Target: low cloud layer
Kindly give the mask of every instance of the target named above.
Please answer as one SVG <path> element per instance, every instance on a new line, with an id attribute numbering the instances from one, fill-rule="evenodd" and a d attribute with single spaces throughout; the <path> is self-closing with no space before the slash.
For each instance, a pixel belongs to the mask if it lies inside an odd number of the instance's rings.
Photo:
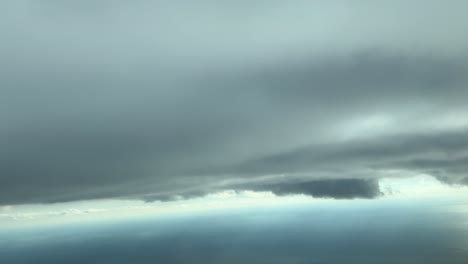
<path id="1" fill-rule="evenodd" d="M 251 187 L 249 187 L 256 191 L 271 191 L 275 194 L 280 196 L 284 195 L 303 194 L 315 197 L 321 197 L 342 199 L 363 198 L 375 198 L 381 194 L 377 182 L 372 180 L 348 179 L 334 179 L 332 180 L 320 180 L 305 182 L 292 182 L 271 184 Z"/>
<path id="2" fill-rule="evenodd" d="M 465 14 L 467 4 L 462 1 L 445 4 L 439 1 L 393 1 L 378 7 L 370 0 L 353 4 L 334 1 L 321 4 L 305 1 L 283 3 L 267 1 L 236 2 L 231 4 L 205 1 L 195 4 L 187 4 L 138 1 L 134 3 L 113 2 L 72 4 L 49 1 L 40 4 L 26 1 L 4 1 L 0 13 L 0 57 L 0 204 L 43 203 L 104 198 L 170 199 L 175 196 L 192 197 L 239 186 L 246 190 L 269 190 L 279 195 L 300 193 L 320 197 L 351 198 L 371 198 L 380 195 L 376 182 L 383 177 L 407 177 L 425 173 L 451 184 L 466 184 L 468 180 L 468 74 L 468 39 L 463 37 L 468 24 Z"/>

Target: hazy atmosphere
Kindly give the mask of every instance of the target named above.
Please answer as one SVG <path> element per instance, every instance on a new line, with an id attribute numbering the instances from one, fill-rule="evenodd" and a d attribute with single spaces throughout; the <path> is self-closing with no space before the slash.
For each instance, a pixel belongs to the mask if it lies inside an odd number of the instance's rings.
<path id="1" fill-rule="evenodd" d="M 262 0 L 240 1 L 137 1 L 8 0 L 0 2 L 0 263 L 12 263 L 450 263 L 468 262 L 468 34 L 467 1 L 452 0 L 374 1 L 369 0 L 291 1 Z"/>

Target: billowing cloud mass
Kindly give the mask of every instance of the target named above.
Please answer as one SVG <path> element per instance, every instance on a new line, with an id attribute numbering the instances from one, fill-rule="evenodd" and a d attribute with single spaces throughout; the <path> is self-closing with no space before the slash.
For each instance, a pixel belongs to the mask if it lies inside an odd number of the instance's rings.
<path id="1" fill-rule="evenodd" d="M 377 182 L 381 177 L 408 177 L 422 174 L 431 175 L 449 184 L 468 184 L 468 50 L 466 1 L 390 1 L 378 4 L 373 1 L 197 1 L 189 4 L 176 1 L 46 1 L 16 0 L 1 2 L 0 10 L 0 204 L 43 203 L 101 198 L 172 199 L 176 197 L 193 197 L 224 189 L 273 191 L 276 195 L 304 194 L 320 197 L 349 198 L 372 198 L 380 195 Z"/>

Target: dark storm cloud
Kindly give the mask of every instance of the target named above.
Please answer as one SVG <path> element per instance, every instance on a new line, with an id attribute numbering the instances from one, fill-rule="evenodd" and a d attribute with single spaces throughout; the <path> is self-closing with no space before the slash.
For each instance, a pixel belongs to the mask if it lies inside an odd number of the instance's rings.
<path id="1" fill-rule="evenodd" d="M 244 188 L 256 191 L 271 191 L 277 195 L 282 195 L 303 194 L 315 197 L 324 197 L 341 199 L 364 198 L 375 198 L 381 194 L 379 188 L 378 183 L 374 180 L 348 179 L 329 179 L 325 180 L 319 180 L 304 182 L 295 182 L 277 183 L 255 186 Z"/>
<path id="2" fill-rule="evenodd" d="M 189 6 L 138 1 L 130 5 L 121 2 L 75 5 L 50 1 L 40 4 L 29 0 L 2 4 L 9 10 L 0 21 L 0 32 L 4 38 L 0 47 L 0 145 L 0 204 L 70 201 L 83 199 L 128 197 L 167 200 L 176 197 L 189 198 L 224 189 L 231 189 L 237 182 L 279 194 L 302 193 L 322 197 L 374 197 L 377 193 L 374 183 L 389 170 L 402 170 L 408 176 L 427 173 L 451 183 L 464 183 L 466 178 L 468 108 L 465 103 L 468 96 L 468 53 L 460 36 L 468 22 L 460 11 L 464 3 L 448 6 L 425 2 L 428 9 L 447 19 L 436 23 L 412 7 L 398 2 L 385 12 L 369 3 L 353 5 L 336 2 L 319 7 L 312 3 L 300 2 L 298 6 L 256 0 L 254 5 L 205 2 Z M 287 180 L 278 185 L 275 178 L 271 182 L 258 185 L 258 179 L 283 173 Z M 317 8 L 341 15 L 342 21 L 318 15 Z M 363 29 L 348 36 L 350 22 Z M 397 14 L 412 13 L 412 19 L 397 19 Z M 372 23 L 379 28 L 378 32 L 367 26 Z M 423 30 L 431 26 L 431 35 Z M 370 12 L 370 17 L 363 18 L 362 14 Z"/>
<path id="3" fill-rule="evenodd" d="M 359 198 L 367 198 L 365 199 L 375 198 L 381 195 L 378 183 L 375 179 L 321 179 L 310 181 L 299 181 L 295 180 L 279 181 L 274 179 L 269 181 L 253 182 L 249 182 L 245 184 L 239 184 L 225 185 L 221 187 L 208 189 L 201 191 L 181 191 L 171 194 L 148 195 L 141 198 L 149 202 L 156 201 L 170 201 L 195 198 L 204 196 L 208 194 L 226 190 L 233 190 L 238 192 L 243 191 L 270 191 L 274 194 L 280 196 L 302 194 L 320 198 L 350 199 Z"/>

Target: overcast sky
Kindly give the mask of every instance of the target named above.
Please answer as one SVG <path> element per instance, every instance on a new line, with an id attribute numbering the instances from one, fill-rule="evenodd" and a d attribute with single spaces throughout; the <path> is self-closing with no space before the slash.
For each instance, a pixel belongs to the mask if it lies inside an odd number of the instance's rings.
<path id="1" fill-rule="evenodd" d="M 147 201 L 189 198 L 224 190 L 272 191 L 276 195 L 299 194 L 337 198 L 374 198 L 382 195 L 378 182 L 380 178 L 431 175 L 448 184 L 468 184 L 468 45 L 466 12 L 468 5 L 466 1 L 328 1 L 198 1 L 190 3 L 175 1 L 39 1 L 16 0 L 0 2 L 0 205 L 60 202 L 101 198 L 140 199 Z"/>

